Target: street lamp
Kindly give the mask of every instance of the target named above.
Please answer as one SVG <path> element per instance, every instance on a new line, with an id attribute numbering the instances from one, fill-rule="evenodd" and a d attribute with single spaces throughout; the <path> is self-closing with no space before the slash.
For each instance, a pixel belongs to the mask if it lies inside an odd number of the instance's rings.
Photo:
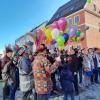
<path id="1" fill-rule="evenodd" d="M 84 28 L 85 31 L 89 30 L 89 26 L 85 25 Z"/>

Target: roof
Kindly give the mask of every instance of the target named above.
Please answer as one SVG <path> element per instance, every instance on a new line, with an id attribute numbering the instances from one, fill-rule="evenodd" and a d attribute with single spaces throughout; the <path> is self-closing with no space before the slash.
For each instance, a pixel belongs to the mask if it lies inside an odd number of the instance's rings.
<path id="1" fill-rule="evenodd" d="M 59 8 L 50 20 L 47 24 L 48 25 L 52 23 L 54 23 L 52 22 L 59 19 L 59 18 L 67 16 L 71 14 L 84 8 L 85 5 L 87 0 L 70 0 L 70 1 Z"/>

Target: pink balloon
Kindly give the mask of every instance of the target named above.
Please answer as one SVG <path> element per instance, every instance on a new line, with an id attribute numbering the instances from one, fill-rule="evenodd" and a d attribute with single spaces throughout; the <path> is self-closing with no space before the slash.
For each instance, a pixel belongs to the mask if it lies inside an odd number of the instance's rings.
<path id="1" fill-rule="evenodd" d="M 52 28 L 59 29 L 59 26 L 57 21 L 54 21 L 51 25 Z"/>
<path id="2" fill-rule="evenodd" d="M 37 29 L 36 31 L 37 33 L 37 37 L 38 41 L 42 41 L 43 39 L 42 35 L 43 37 L 43 33 L 41 29 Z"/>
<path id="3" fill-rule="evenodd" d="M 66 27 L 67 20 L 64 16 L 62 19 L 61 17 L 58 21 L 58 24 L 61 31 L 63 31 Z"/>

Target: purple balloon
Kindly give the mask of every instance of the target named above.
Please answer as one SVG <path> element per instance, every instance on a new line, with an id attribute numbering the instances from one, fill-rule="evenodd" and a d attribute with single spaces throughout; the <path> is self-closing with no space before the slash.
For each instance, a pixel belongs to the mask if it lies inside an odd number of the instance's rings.
<path id="1" fill-rule="evenodd" d="M 73 25 L 71 25 L 68 33 L 70 38 L 71 38 L 76 35 L 77 30 L 78 28 Z"/>
<path id="2" fill-rule="evenodd" d="M 52 44 L 55 44 L 57 42 L 54 40 L 53 39 Z"/>

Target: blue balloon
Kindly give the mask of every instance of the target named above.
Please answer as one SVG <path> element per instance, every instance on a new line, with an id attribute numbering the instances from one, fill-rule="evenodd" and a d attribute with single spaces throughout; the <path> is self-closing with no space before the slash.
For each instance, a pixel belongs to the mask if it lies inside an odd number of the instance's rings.
<path id="1" fill-rule="evenodd" d="M 69 36 L 67 33 L 63 33 L 63 36 L 66 44 L 67 40 L 68 42 Z"/>

